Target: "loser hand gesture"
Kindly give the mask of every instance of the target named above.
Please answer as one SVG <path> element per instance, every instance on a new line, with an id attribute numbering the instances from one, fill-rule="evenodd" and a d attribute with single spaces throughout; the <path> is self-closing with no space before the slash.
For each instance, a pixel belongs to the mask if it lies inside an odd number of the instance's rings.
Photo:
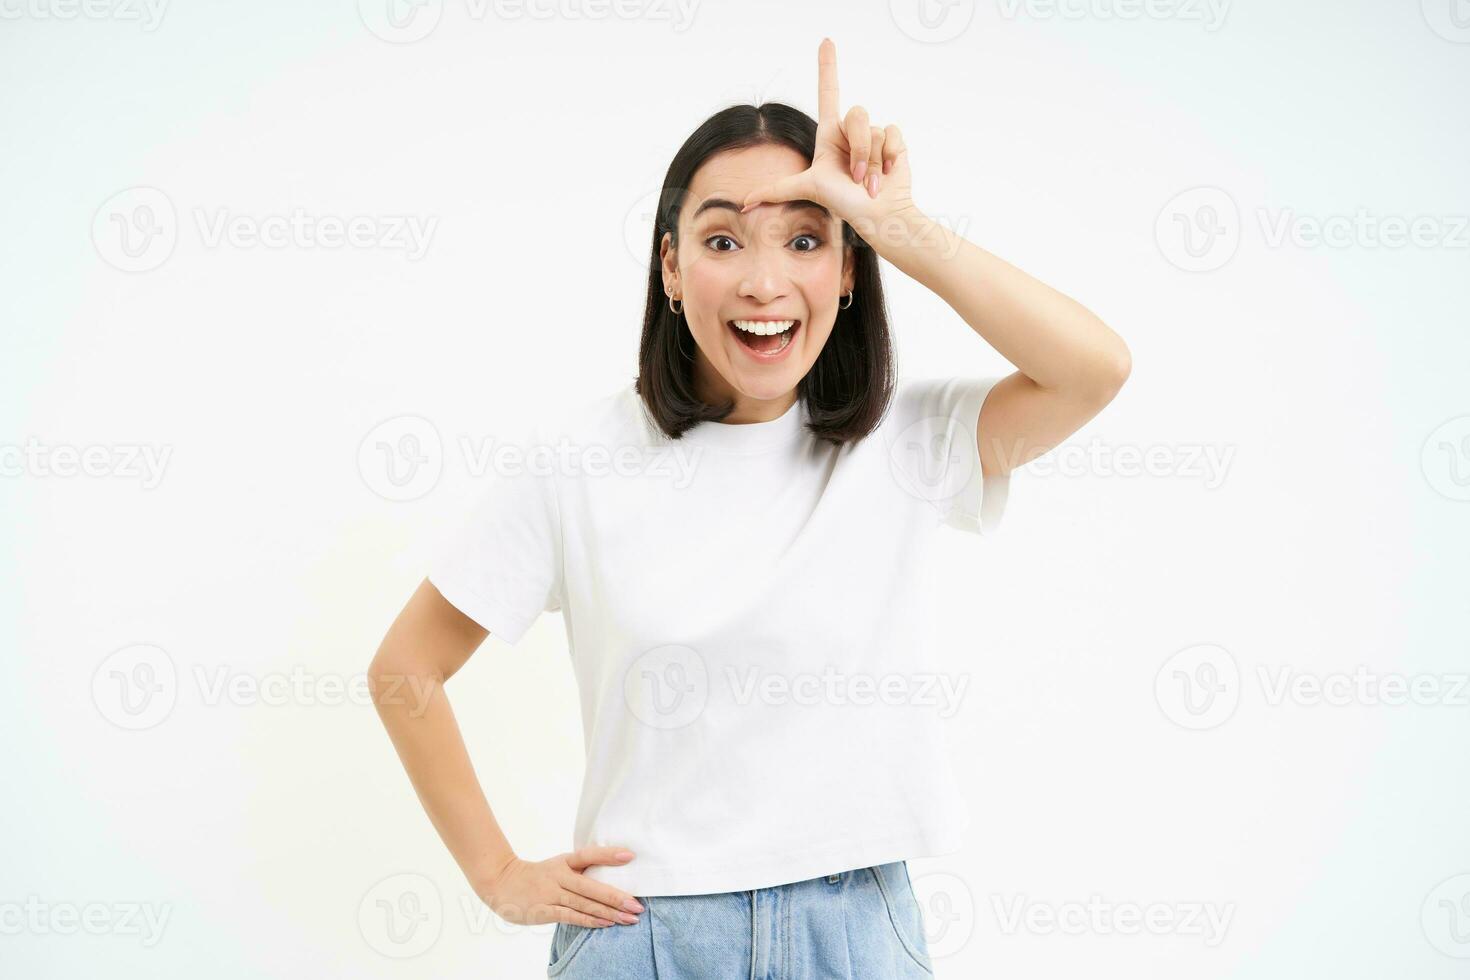
<path id="1" fill-rule="evenodd" d="M 865 108 L 854 106 L 840 119 L 835 43 L 824 37 L 818 49 L 818 123 L 812 164 L 807 170 L 760 187 L 745 198 L 743 211 L 762 204 L 805 199 L 823 205 L 863 235 L 873 222 L 913 207 L 907 149 L 896 125 L 881 128 L 871 125 Z"/>

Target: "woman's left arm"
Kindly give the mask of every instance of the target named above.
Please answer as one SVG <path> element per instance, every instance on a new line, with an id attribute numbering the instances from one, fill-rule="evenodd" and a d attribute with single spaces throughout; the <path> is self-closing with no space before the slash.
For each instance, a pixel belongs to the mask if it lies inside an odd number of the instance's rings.
<path id="1" fill-rule="evenodd" d="M 985 401 L 976 433 L 984 476 L 1000 476 L 1047 452 L 1099 413 L 1115 396 L 1131 372 L 1131 354 L 1121 338 L 1084 306 L 949 230 L 912 206 L 865 224 L 863 239 L 881 256 L 945 300 L 971 328 L 1020 370 L 997 383 Z"/>
<path id="2" fill-rule="evenodd" d="M 979 416 L 976 436 L 984 477 L 1000 476 L 1050 450 L 1100 412 L 1113 398 L 1130 373 L 1130 354 L 1122 339 L 1083 306 L 943 227 L 916 208 L 907 148 L 898 126 L 872 126 L 866 109 L 856 105 L 840 116 L 835 43 L 824 37 L 818 49 L 818 122 L 811 166 L 803 172 L 775 180 L 747 194 L 742 211 L 775 202 L 803 199 L 817 202 L 848 223 L 875 252 L 937 294 L 1019 371 L 997 383 L 987 396 Z"/>

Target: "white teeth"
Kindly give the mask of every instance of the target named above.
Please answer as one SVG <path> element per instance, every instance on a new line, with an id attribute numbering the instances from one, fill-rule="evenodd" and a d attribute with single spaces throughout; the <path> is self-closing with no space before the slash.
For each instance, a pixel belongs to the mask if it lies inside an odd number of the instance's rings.
<path id="1" fill-rule="evenodd" d="M 770 335 L 784 332 L 795 324 L 797 320 L 762 321 L 748 320 L 732 320 L 733 325 L 741 330 L 758 335 Z"/>

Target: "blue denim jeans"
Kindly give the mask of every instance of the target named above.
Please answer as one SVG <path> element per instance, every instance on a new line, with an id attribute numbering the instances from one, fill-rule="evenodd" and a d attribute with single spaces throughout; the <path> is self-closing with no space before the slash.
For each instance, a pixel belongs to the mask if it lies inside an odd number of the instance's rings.
<path id="1" fill-rule="evenodd" d="M 900 861 L 756 890 L 680 896 L 636 896 L 645 907 L 636 924 L 592 928 L 558 922 L 552 940 L 547 976 L 564 980 L 929 980 L 933 977 L 920 908 L 913 892 L 905 862 Z"/>

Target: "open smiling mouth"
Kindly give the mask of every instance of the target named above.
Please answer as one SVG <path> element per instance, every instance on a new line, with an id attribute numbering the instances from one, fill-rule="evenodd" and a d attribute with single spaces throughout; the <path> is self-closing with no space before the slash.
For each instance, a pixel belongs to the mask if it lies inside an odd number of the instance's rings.
<path id="1" fill-rule="evenodd" d="M 727 327 L 748 351 L 759 358 L 774 359 L 788 349 L 802 322 L 794 319 L 770 320 L 754 320 L 739 319 L 727 321 Z"/>

